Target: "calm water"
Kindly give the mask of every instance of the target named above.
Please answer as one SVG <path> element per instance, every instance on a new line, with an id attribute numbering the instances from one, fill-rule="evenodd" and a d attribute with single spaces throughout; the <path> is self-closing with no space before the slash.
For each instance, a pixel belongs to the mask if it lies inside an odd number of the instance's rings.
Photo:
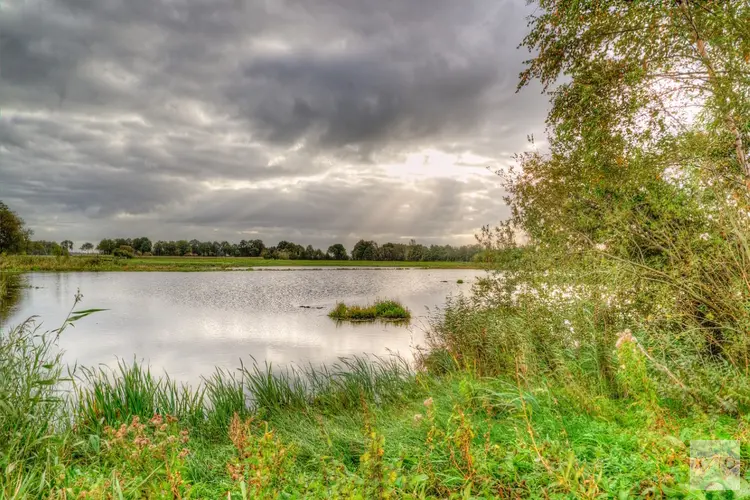
<path id="1" fill-rule="evenodd" d="M 70 308 L 77 290 L 85 296 L 79 308 L 105 308 L 109 310 L 82 319 L 60 339 L 68 361 L 90 366 L 101 363 L 112 365 L 118 358 L 147 360 L 156 371 L 165 370 L 176 379 L 193 382 L 213 372 L 214 367 L 235 368 L 243 361 L 271 362 L 275 365 L 331 363 L 339 357 L 365 353 L 382 355 L 392 351 L 411 357 L 413 347 L 423 342 L 428 308 L 444 306 L 447 295 L 467 294 L 480 271 L 472 270 L 303 270 L 193 273 L 103 273 L 29 274 L 18 304 L 6 324 L 13 325 L 35 314 L 48 329 L 58 327 Z M 337 323 L 326 316 L 336 301 L 367 303 L 379 298 L 397 298 L 412 310 L 413 318 L 409 327 L 385 323 Z"/>

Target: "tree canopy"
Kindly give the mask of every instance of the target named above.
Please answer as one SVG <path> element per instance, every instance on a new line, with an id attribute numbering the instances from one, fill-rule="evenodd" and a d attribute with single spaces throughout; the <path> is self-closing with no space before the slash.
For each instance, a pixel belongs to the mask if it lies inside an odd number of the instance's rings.
<path id="1" fill-rule="evenodd" d="M 23 219 L 17 213 L 12 210 L 4 203 L 0 200 L 0 253 L 20 253 L 26 250 L 28 244 L 33 231 L 26 228 Z"/>

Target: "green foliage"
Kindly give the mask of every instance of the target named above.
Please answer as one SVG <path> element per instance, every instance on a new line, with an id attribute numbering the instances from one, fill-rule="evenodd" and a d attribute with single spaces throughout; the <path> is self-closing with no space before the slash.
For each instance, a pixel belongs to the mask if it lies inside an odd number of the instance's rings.
<path id="1" fill-rule="evenodd" d="M 348 255 L 345 247 L 342 244 L 339 243 L 332 245 L 328 248 L 327 253 L 328 258 L 335 260 L 348 260 Z"/>
<path id="2" fill-rule="evenodd" d="M 30 320 L 0 334 L 0 470 L 11 468 L 23 470 L 31 464 L 44 461 L 51 445 L 49 437 L 61 417 L 60 410 L 61 399 L 55 387 L 62 379 L 63 369 L 60 353 L 54 348 L 59 331 L 41 333 Z"/>
<path id="3" fill-rule="evenodd" d="M 143 366 L 120 364 L 117 372 L 85 370 L 77 381 L 76 406 L 66 405 L 53 382 L 62 380 L 60 359 L 47 356 L 55 336 L 35 335 L 21 327 L 2 337 L 0 392 L 13 404 L 0 405 L 3 463 L 0 472 L 0 495 L 12 498 L 48 496 L 52 498 L 224 498 L 293 497 L 302 498 L 480 498 L 548 496 L 579 498 L 682 495 L 688 491 L 687 443 L 692 439 L 742 439 L 747 428 L 743 418 L 703 414 L 699 407 L 671 406 L 669 392 L 662 391 L 662 376 L 632 340 L 611 347 L 617 354 L 616 382 L 622 389 L 615 398 L 608 397 L 600 385 L 588 383 L 602 375 L 586 356 L 559 353 L 557 365 L 530 362 L 531 345 L 518 352 L 520 362 L 499 370 L 494 365 L 499 358 L 485 357 L 464 371 L 455 363 L 439 377 L 413 373 L 403 360 L 352 358 L 330 367 L 274 372 L 270 366 L 243 369 L 238 378 L 219 370 L 199 388 L 179 388 L 166 377 L 156 379 Z M 479 324 L 488 312 L 464 303 L 447 314 L 447 326 Z M 569 328 L 561 317 L 547 321 L 546 325 L 563 324 L 558 332 L 538 342 L 548 342 L 566 331 L 572 340 L 589 338 L 577 330 L 598 312 L 582 311 Z M 554 310 L 529 312 L 526 327 Z M 451 345 L 471 347 L 472 336 Z M 507 337 L 489 335 L 493 342 L 507 342 Z M 70 317 L 73 321 L 91 312 L 83 311 Z M 435 350 L 433 357 L 454 358 Z M 528 334 L 528 342 L 545 327 Z"/>
<path id="4" fill-rule="evenodd" d="M 371 321 L 377 319 L 405 321 L 410 319 L 411 315 L 410 311 L 397 301 L 389 300 L 377 300 L 374 304 L 367 306 L 360 306 L 356 305 L 348 306 L 343 303 L 339 303 L 328 313 L 329 317 L 339 320 L 358 321 Z"/>
<path id="5" fill-rule="evenodd" d="M 59 487 L 52 490 L 52 498 L 116 498 L 120 497 L 139 498 L 184 498 L 189 496 L 190 487 L 183 479 L 187 460 L 190 454 L 189 431 L 179 429 L 176 418 L 169 415 L 156 414 L 144 423 L 137 417 L 133 417 L 129 424 L 123 423 L 117 428 L 106 426 L 100 435 L 91 435 L 85 450 L 95 459 L 86 472 L 81 474 L 80 469 L 66 470 Z"/>
<path id="6" fill-rule="evenodd" d="M 23 219 L 20 217 L 5 204 L 0 200 L 0 254 L 9 253 L 7 254 L 20 253 L 25 251 L 30 239 L 32 231 L 26 228 Z"/>
<path id="7" fill-rule="evenodd" d="M 378 252 L 378 246 L 376 242 L 372 241 L 359 240 L 355 245 L 352 251 L 352 260 L 376 260 Z"/>
<path id="8" fill-rule="evenodd" d="M 552 95 L 547 151 L 519 155 L 520 168 L 506 176 L 512 220 L 496 229 L 484 228 L 471 258 L 496 268 L 475 284 L 473 298 L 457 298 L 432 319 L 420 365 L 427 370 L 416 374 L 401 360 L 348 359 L 330 367 L 274 370 L 270 365 L 243 367 L 236 378 L 220 370 L 196 389 L 183 388 L 136 365 L 120 365 L 119 374 L 86 370 L 79 388 L 73 429 L 66 426 L 60 397 L 51 388 L 62 373 L 46 338 L 21 327 L 2 336 L 0 369 L 0 491 L 5 497 L 37 496 L 46 491 L 81 493 L 84 487 L 102 497 L 185 496 L 188 482 L 195 497 L 390 498 L 550 498 L 703 497 L 689 489 L 688 443 L 694 439 L 747 439 L 750 375 L 750 218 L 747 147 L 750 130 L 750 8 L 746 2 L 567 2 L 539 0 L 524 45 L 533 52 L 520 85 L 538 79 Z M 411 242 L 407 245 L 360 240 L 351 253 L 355 266 L 365 259 L 424 260 L 453 253 Z M 236 251 L 231 244 L 180 241 L 155 243 L 155 253 L 229 255 Z M 332 317 L 362 320 L 402 313 L 397 303 L 383 302 L 367 307 L 336 305 Z M 316 250 L 286 241 L 264 251 L 269 258 L 309 258 Z M 177 419 L 171 429 L 141 427 L 141 422 L 168 413 Z M 42 265 L 40 259 L 1 258 L 0 269 Z M 187 454 L 167 445 L 178 430 L 192 441 Z M 521 232 L 530 240 L 522 249 L 514 243 Z M 47 259 L 73 267 L 84 260 Z M 156 446 L 153 456 L 144 455 L 143 441 Z M 693 117 L 681 112 L 690 104 L 699 110 Z M 121 442 L 111 433 L 125 424 Z"/>
<path id="9" fill-rule="evenodd" d="M 131 365 L 119 360 L 117 371 L 102 367 L 96 370 L 82 367 L 77 386 L 77 424 L 83 428 L 95 430 L 104 425 L 112 426 L 136 416 L 144 419 L 157 414 L 168 414 L 189 422 L 198 423 L 204 419 L 204 388 L 199 388 L 194 391 L 186 386 L 181 386 L 167 376 L 155 377 L 148 368 L 134 361 Z"/>
<path id="10" fill-rule="evenodd" d="M 293 368 L 274 371 L 270 365 L 248 367 L 242 367 L 243 385 L 252 396 L 252 410 L 268 413 L 276 413 L 284 411 L 306 411 L 315 409 L 325 412 L 339 412 L 359 407 L 362 401 L 373 402 L 396 402 L 411 394 L 417 389 L 412 385 L 414 375 L 405 361 L 400 358 L 376 358 L 375 362 L 363 357 L 344 358 L 329 367 L 316 368 L 312 366 L 297 369 Z"/>
<path id="11" fill-rule="evenodd" d="M 123 245 L 113 251 L 112 254 L 115 257 L 130 259 L 135 258 L 135 252 L 131 246 Z"/>

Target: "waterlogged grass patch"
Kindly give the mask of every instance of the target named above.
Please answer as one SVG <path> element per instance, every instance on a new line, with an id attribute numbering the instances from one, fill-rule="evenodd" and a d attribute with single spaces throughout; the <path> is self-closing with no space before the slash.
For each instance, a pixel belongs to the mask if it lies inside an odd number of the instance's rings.
<path id="1" fill-rule="evenodd" d="M 399 302 L 391 300 L 378 300 L 373 305 L 365 306 L 353 305 L 349 306 L 344 303 L 337 303 L 333 310 L 329 312 L 329 317 L 337 320 L 360 321 L 372 321 L 378 319 L 396 321 L 405 321 L 410 319 L 411 315 L 409 309 L 404 306 Z"/>

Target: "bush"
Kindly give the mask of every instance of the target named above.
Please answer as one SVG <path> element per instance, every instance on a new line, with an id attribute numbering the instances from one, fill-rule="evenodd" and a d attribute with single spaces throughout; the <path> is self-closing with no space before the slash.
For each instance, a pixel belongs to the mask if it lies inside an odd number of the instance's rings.
<path id="1" fill-rule="evenodd" d="M 114 250 L 112 254 L 113 256 L 121 258 L 131 259 L 135 257 L 135 253 L 132 247 L 125 245 Z"/>

